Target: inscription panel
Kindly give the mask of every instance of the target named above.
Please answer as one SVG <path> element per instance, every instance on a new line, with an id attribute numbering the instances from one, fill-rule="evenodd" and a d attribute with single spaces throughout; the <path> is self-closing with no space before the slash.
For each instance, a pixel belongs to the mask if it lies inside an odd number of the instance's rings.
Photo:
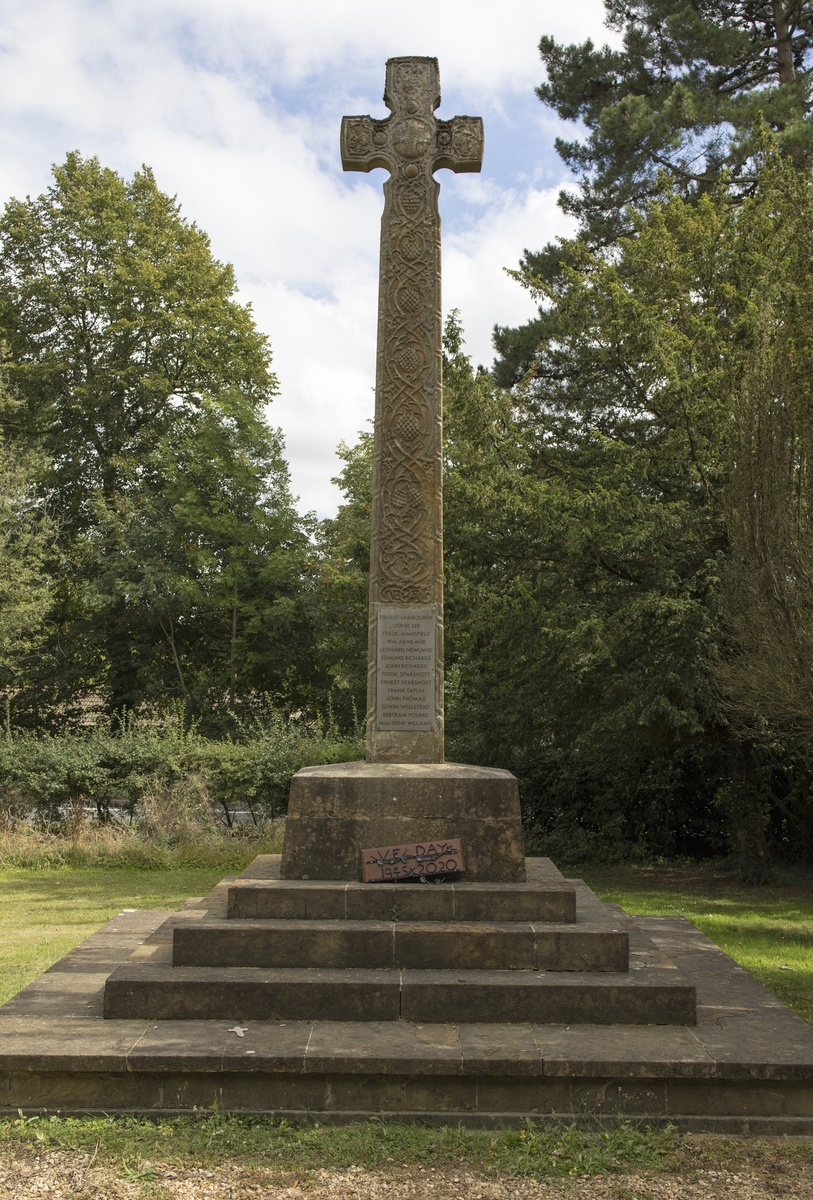
<path id="1" fill-rule="evenodd" d="M 436 722 L 435 681 L 436 662 L 435 612 L 432 607 L 405 608 L 387 607 L 378 609 L 377 650 L 377 724 L 380 729 L 399 731 L 434 730 Z"/>
<path id="2" fill-rule="evenodd" d="M 361 851 L 363 882 L 426 882 L 461 873 L 465 870 L 462 842 L 458 837 L 396 847 L 369 848 Z"/>

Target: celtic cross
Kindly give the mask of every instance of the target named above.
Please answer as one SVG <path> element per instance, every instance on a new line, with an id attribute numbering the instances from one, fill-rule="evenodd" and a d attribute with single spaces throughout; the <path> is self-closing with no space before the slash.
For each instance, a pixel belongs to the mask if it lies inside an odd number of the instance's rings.
<path id="1" fill-rule="evenodd" d="M 373 762 L 443 762 L 444 752 L 441 319 L 439 187 L 432 172 L 444 167 L 460 173 L 480 171 L 483 148 L 483 120 L 462 115 L 444 122 L 433 115 L 440 102 L 438 62 L 435 58 L 407 57 L 387 61 L 384 102 L 392 114 L 383 120 L 367 116 L 343 117 L 341 133 L 342 168 L 366 172 L 379 166 L 388 170 L 381 237 L 373 480 L 368 663 L 367 760 Z"/>

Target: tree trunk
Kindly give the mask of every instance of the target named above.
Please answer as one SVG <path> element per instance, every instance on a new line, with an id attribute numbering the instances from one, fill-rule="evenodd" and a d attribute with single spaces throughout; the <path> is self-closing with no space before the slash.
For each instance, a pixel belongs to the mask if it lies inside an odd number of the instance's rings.
<path id="1" fill-rule="evenodd" d="M 784 0 L 772 0 L 772 5 L 777 53 L 778 75 L 780 84 L 793 83 L 796 78 L 796 73 L 793 58 L 793 50 L 791 33 L 789 28 L 787 7 Z"/>
<path id="2" fill-rule="evenodd" d="M 174 635 L 174 629 L 171 615 L 168 618 L 168 629 L 159 617 L 159 622 L 170 647 L 176 671 L 184 698 L 187 702 L 191 699 L 186 685 L 185 679 L 177 651 Z"/>
<path id="3" fill-rule="evenodd" d="M 233 586 L 230 655 L 230 680 L 229 703 L 230 708 L 233 712 L 235 704 L 236 680 L 236 648 L 238 613 L 238 585 L 235 577 Z"/>
<path id="4" fill-rule="evenodd" d="M 732 778 L 731 807 L 732 830 L 741 872 L 747 883 L 770 883 L 774 877 L 770 851 L 767 843 L 764 817 L 757 768 L 754 758 L 752 744 L 742 741 L 733 744 L 729 758 Z"/>

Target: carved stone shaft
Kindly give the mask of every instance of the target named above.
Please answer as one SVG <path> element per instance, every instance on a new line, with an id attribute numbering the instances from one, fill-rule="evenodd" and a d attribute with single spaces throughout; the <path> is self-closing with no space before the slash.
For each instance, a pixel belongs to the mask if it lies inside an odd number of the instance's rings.
<path id="1" fill-rule="evenodd" d="M 408 57 L 387 61 L 384 100 L 392 115 L 382 121 L 368 116 L 344 117 L 340 136 L 344 170 L 368 171 L 378 166 L 388 170 L 381 237 L 369 619 L 367 757 L 368 762 L 442 763 L 444 756 L 441 307 L 440 219 L 433 171 L 445 167 L 457 172 L 480 170 L 483 147 L 482 119 L 462 116 L 444 122 L 433 117 L 440 100 L 438 63 L 435 58 Z"/>

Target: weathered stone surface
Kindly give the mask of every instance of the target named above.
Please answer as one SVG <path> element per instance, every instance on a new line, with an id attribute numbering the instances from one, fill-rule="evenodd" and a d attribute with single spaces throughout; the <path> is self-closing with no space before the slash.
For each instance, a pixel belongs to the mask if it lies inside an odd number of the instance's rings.
<path id="1" fill-rule="evenodd" d="M 262 918 L 306 920 L 345 918 L 352 920 L 527 920 L 573 923 L 576 919 L 576 889 L 564 879 L 549 858 L 525 858 L 527 883 L 460 882 L 404 887 L 394 883 L 368 887 L 356 881 L 281 880 L 282 854 L 259 854 L 237 880 L 223 884 L 228 891 L 228 916 L 237 919 L 257 920 Z"/>
<path id="2" fill-rule="evenodd" d="M 281 869 L 283 879 L 361 879 L 360 849 L 373 845 L 395 845 L 427 839 L 456 836 L 462 838 L 469 881 L 522 882 L 526 879 L 518 787 L 516 780 L 508 771 L 449 763 L 427 764 L 375 764 L 358 762 L 303 768 L 292 778 Z"/>
<path id="3" fill-rule="evenodd" d="M 205 1019 L 248 1020 L 329 1019 L 359 1021 L 400 1019 L 400 979 L 397 971 L 349 969 L 267 969 L 247 967 L 231 968 L 160 966 L 136 964 L 120 966 L 110 974 L 104 996 L 104 1018 L 131 1018 L 137 1015 L 152 1019 L 173 1020 Z"/>
<path id="4" fill-rule="evenodd" d="M 585 1024 L 569 1027 L 545 1024 L 534 1026 L 532 1032 L 539 1052 L 545 1063 L 545 1075 L 611 1078 L 615 1076 L 648 1078 L 679 1077 L 683 1075 L 706 1078 L 715 1073 L 715 1061 L 696 1033 L 696 1027 L 654 1025 L 616 1026 L 609 1035 L 606 1025 Z"/>
<path id="5" fill-rule="evenodd" d="M 455 905 L 455 919 L 463 921 L 488 920 L 500 921 L 521 920 L 545 922 L 573 923 L 576 919 L 576 892 L 568 885 L 551 883 L 546 885 L 521 884 L 507 885 L 498 889 L 487 890 L 474 884 L 459 884 L 454 887 Z"/>
<path id="6" fill-rule="evenodd" d="M 304 992 L 284 988 L 297 1017 L 254 1021 L 224 1014 L 208 1019 L 103 1021 L 97 1004 L 99 976 L 143 947 L 167 945 L 173 926 L 160 925 L 166 914 L 122 914 L 0 1010 L 0 1109 L 6 1111 L 187 1112 L 216 1105 L 220 1111 L 270 1112 L 286 1117 L 339 1121 L 385 1113 L 441 1122 L 493 1125 L 556 1117 L 611 1125 L 626 1118 L 675 1123 L 680 1129 L 735 1134 L 813 1134 L 813 1031 L 693 927 L 680 918 L 645 918 L 641 920 L 663 964 L 674 958 L 698 989 L 701 1019 L 696 1026 L 614 1025 L 506 1022 L 502 1010 L 495 1022 L 466 1023 L 447 1005 L 442 1022 L 398 1020 L 395 1005 L 383 1020 L 314 1021 L 302 1018 Z M 399 972 L 358 972 L 360 1003 L 367 1005 L 373 985 Z M 647 965 L 623 978 L 680 978 L 672 967 Z M 223 912 L 223 887 L 201 902 Z M 347 972 L 310 972 L 325 985 Z M 164 966 L 163 973 L 183 977 L 190 969 Z M 290 972 L 254 971 L 254 977 L 291 976 Z M 173 923 L 199 920 L 183 909 Z M 529 878 L 542 878 L 540 864 L 530 863 Z M 594 908 L 587 894 L 579 890 L 584 912 Z M 53 1002 L 65 987 L 63 1010 Z M 510 987 L 520 973 L 504 972 Z M 472 972 L 472 982 L 495 974 Z"/>
<path id="7" fill-rule="evenodd" d="M 570 885 L 553 883 L 538 886 L 533 884 L 453 883 L 419 885 L 383 884 L 372 887 L 357 883 L 340 881 L 258 880 L 248 878 L 237 881 L 229 887 L 228 916 L 232 919 L 276 919 L 314 920 L 327 919 L 439 921 L 476 921 L 481 920 L 574 923 L 576 916 L 576 892 Z"/>
<path id="8" fill-rule="evenodd" d="M 642 1024 L 689 1025 L 695 1022 L 695 990 L 691 983 L 675 973 L 652 969 L 646 975 L 554 972 L 442 971 L 404 971 L 402 977 L 401 1015 L 404 1020 L 437 1021 L 452 1014 L 458 1022 L 632 1025 Z"/>
<path id="9" fill-rule="evenodd" d="M 483 147 L 482 120 L 465 116 L 439 122 L 433 115 L 441 100 L 437 59 L 412 57 L 387 61 L 384 100 L 392 115 L 380 121 L 366 116 L 344 117 L 340 137 L 343 169 L 366 172 L 378 166 L 388 170 L 381 237 L 369 620 L 367 759 L 371 762 L 443 762 L 443 611 L 440 227 L 434 171 L 444 168 L 462 172 L 480 171 Z"/>
<path id="10" fill-rule="evenodd" d="M 393 925 L 380 922 L 325 921 L 275 921 L 206 923 L 202 926 L 175 927 L 173 946 L 173 965 L 178 966 L 247 967 L 298 967 L 374 968 L 394 966 Z"/>
<path id="11" fill-rule="evenodd" d="M 126 965 L 119 966 L 111 975 L 105 994 L 105 1017 L 168 1019 L 288 1020 L 293 1019 L 371 1021 L 402 1019 L 422 1023 L 471 1023 L 601 1025 L 693 1024 L 694 1018 L 694 988 L 674 971 L 651 970 L 646 976 L 610 973 L 540 972 L 517 970 L 426 969 L 288 968 Z"/>
<path id="12" fill-rule="evenodd" d="M 446 883 L 439 885 L 390 885 L 370 886 L 353 883 L 346 886 L 346 914 L 348 919 L 363 921 L 378 920 L 418 921 L 427 920 L 452 922 L 455 918 L 455 894 L 454 885 Z"/>
<path id="13" fill-rule="evenodd" d="M 366 968 L 519 970 L 624 972 L 628 967 L 628 936 L 626 931 L 611 931 L 601 924 L 564 927 L 526 923 L 377 921 L 329 920 L 323 921 L 274 920 L 179 923 L 173 929 L 173 963 L 177 966 L 359 967 Z"/>
<path id="14" fill-rule="evenodd" d="M 331 1022 L 314 1025 L 308 1045 L 304 1069 L 309 1072 L 350 1072 L 354 1074 L 388 1075 L 393 1074 L 438 1075 L 460 1074 L 461 1070 L 461 1050 L 458 1027 L 453 1024 L 417 1025 L 400 1021 L 376 1028 L 375 1038 L 369 1038 L 369 1026 L 356 1023 Z"/>
<path id="15" fill-rule="evenodd" d="M 493 1074 L 513 1078 L 526 1076 L 537 1077 L 544 1075 L 545 1064 L 532 1031 L 529 1025 L 479 1024 L 460 1024 L 457 1029 L 461 1052 L 463 1073 L 467 1075 L 487 1076 Z"/>
<path id="16" fill-rule="evenodd" d="M 591 971 L 626 972 L 629 966 L 629 938 L 626 930 L 611 930 L 602 924 L 592 928 L 586 924 L 573 929 L 562 929 L 534 924 L 534 965 L 537 970 L 586 972 Z"/>

